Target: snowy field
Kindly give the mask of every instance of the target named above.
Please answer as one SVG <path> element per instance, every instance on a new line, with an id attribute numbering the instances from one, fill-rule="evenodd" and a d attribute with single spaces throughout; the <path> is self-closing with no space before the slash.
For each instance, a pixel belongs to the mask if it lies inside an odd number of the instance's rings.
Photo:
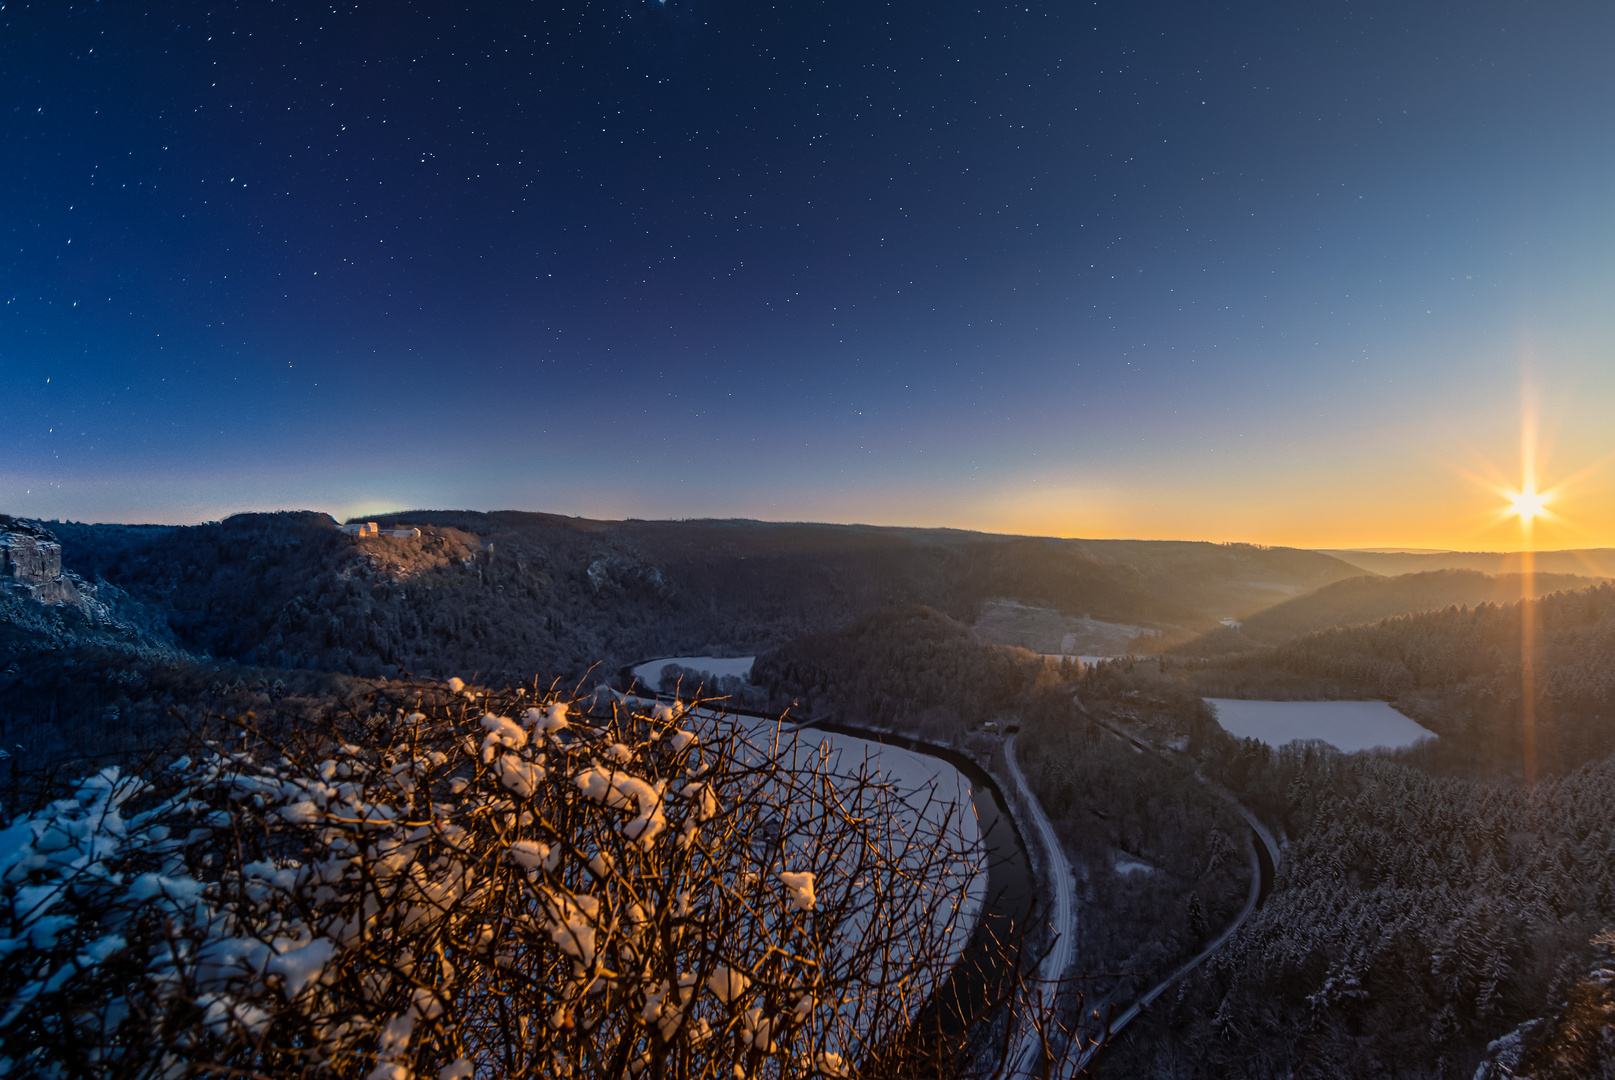
<path id="1" fill-rule="evenodd" d="M 752 754 L 792 761 L 817 770 L 821 753 L 831 775 L 855 776 L 867 765 L 869 774 L 889 782 L 900 794 L 910 813 L 891 823 L 901 846 L 911 851 L 920 863 L 939 846 L 961 851 L 975 849 L 982 839 L 970 782 L 962 773 L 940 758 L 853 736 L 810 729 L 794 730 L 792 726 L 759 717 L 731 716 L 723 720 L 739 728 Z M 940 894 L 931 909 L 938 928 L 955 919 L 948 963 L 956 962 L 979 921 L 986 897 L 988 874 L 985 851 L 974 862 L 955 861 L 942 879 L 915 883 L 919 889 Z M 749 669 L 752 658 L 687 657 L 655 660 L 635 667 L 635 676 L 643 681 L 646 671 L 658 678 L 662 667 L 672 662 L 703 671 L 708 663 L 737 665 L 717 674 L 741 674 Z M 964 892 L 963 909 L 956 914 L 941 897 Z M 695 714 L 711 720 L 720 715 L 703 709 Z"/>
<path id="2" fill-rule="evenodd" d="M 901 797 L 906 812 L 890 816 L 884 838 L 876 843 L 891 857 L 914 868 L 934 867 L 927 873 L 907 872 L 911 890 L 897 899 L 899 907 L 921 918 L 929 911 L 936 932 L 947 932 L 942 960 L 949 968 L 958 961 L 982 916 L 988 885 L 987 853 L 977 849 L 981 835 L 969 780 L 944 760 L 898 747 L 847 735 L 810 729 L 792 730 L 762 718 L 733 717 L 728 720 L 742 730 L 751 752 L 789 762 L 800 762 L 803 768 L 851 778 L 863 773 L 889 783 Z M 892 939 L 885 962 L 892 973 L 905 969 L 910 960 L 906 941 Z M 858 914 L 846 930 L 849 942 L 883 930 Z M 934 989 L 927 975 L 914 973 L 916 1000 L 925 999 Z M 932 861 L 937 851 L 950 850 L 974 854 L 938 865 Z M 849 871 L 864 852 L 843 852 Z"/>
<path id="3" fill-rule="evenodd" d="M 793 735 L 795 752 L 816 756 L 822 749 L 828 756 L 831 770 L 844 775 L 856 774 L 867 760 L 871 772 L 879 774 L 901 792 L 914 813 L 899 827 L 921 845 L 927 845 L 926 836 L 939 837 L 942 844 L 958 849 L 971 849 L 979 842 L 980 832 L 972 798 L 972 785 L 959 771 L 942 759 L 861 738 L 807 729 Z M 946 892 L 964 885 L 967 897 L 954 929 L 950 963 L 958 958 L 978 922 L 986 894 L 988 874 L 984 855 L 978 865 L 955 864 L 952 869 L 953 880 L 919 883 L 920 887 Z M 939 925 L 947 921 L 950 911 L 938 905 L 933 914 Z"/>
<path id="4" fill-rule="evenodd" d="M 1070 660 L 1084 668 L 1088 668 L 1105 661 L 1118 659 L 1114 656 L 1104 655 L 1081 655 L 1054 653 L 1039 654 L 1053 661 Z"/>
<path id="5" fill-rule="evenodd" d="M 1436 735 L 1381 701 L 1265 701 L 1207 698 L 1223 728 L 1237 737 L 1254 738 L 1272 747 L 1298 740 L 1319 739 L 1347 753 L 1379 748 L 1399 750 Z"/>
<path id="6" fill-rule="evenodd" d="M 853 736 L 809 729 L 798 732 L 783 730 L 775 721 L 749 717 L 729 717 L 728 722 L 743 728 L 748 743 L 756 750 L 783 758 L 804 760 L 825 752 L 831 773 L 854 775 L 865 763 L 900 791 L 913 814 L 895 825 L 919 844 L 940 842 L 959 849 L 973 848 L 981 838 L 969 781 L 951 765 L 939 758 Z M 635 666 L 631 672 L 643 687 L 655 688 L 665 665 L 674 664 L 715 677 L 731 675 L 748 679 L 755 658 L 751 656 L 723 658 L 707 656 L 657 658 Z M 959 888 L 960 879 L 966 880 L 967 899 L 955 932 L 954 955 L 962 951 L 979 918 L 985 899 L 988 877 L 984 859 L 981 866 L 955 865 L 952 882 L 927 883 L 926 888 Z M 949 911 L 938 909 L 935 914 L 939 924 L 948 918 Z"/>
<path id="7" fill-rule="evenodd" d="M 956 850 L 974 849 L 981 835 L 972 797 L 973 789 L 967 778 L 945 760 L 906 749 L 848 735 L 809 729 L 783 733 L 773 721 L 750 718 L 734 718 L 747 729 L 748 741 L 785 760 L 816 761 L 822 752 L 832 775 L 855 776 L 867 765 L 869 773 L 893 785 L 912 812 L 894 824 L 898 832 L 910 838 L 910 846 L 923 861 L 927 849 L 940 844 Z M 949 880 L 919 883 L 920 887 L 945 892 L 963 887 L 967 895 L 956 924 L 951 959 L 958 958 L 975 927 L 985 899 L 988 876 L 984 854 L 979 865 L 953 864 Z M 933 913 L 939 925 L 949 918 L 950 910 L 939 905 Z"/>
<path id="8" fill-rule="evenodd" d="M 1135 625 L 1109 622 L 1068 614 L 1052 609 L 1035 607 L 1000 598 L 986 601 L 974 625 L 976 634 L 989 643 L 1023 647 L 1042 654 L 1079 654 L 1108 655 L 1126 652 L 1144 628 Z"/>
<path id="9" fill-rule="evenodd" d="M 751 656 L 724 658 L 698 656 L 694 657 L 672 657 L 653 660 L 633 667 L 633 676 L 643 685 L 654 689 L 658 685 L 662 669 L 669 663 L 699 671 L 713 677 L 736 676 L 744 680 L 749 678 L 755 657 Z"/>
<path id="10" fill-rule="evenodd" d="M 1150 875 L 1156 872 L 1156 867 L 1116 852 L 1113 856 L 1113 868 L 1118 875 L 1127 876 L 1135 873 Z"/>

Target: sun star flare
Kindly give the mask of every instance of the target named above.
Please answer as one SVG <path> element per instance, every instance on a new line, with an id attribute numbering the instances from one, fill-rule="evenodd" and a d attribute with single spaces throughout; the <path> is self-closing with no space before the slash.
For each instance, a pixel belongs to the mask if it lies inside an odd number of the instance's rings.
<path id="1" fill-rule="evenodd" d="M 1512 512 L 1526 522 L 1545 512 L 1546 496 L 1528 489 L 1510 496 Z"/>

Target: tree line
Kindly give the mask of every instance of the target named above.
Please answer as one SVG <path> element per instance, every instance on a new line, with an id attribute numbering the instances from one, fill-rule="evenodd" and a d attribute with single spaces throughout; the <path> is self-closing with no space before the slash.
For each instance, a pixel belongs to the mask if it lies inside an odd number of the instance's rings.
<path id="1" fill-rule="evenodd" d="M 188 651 L 264 666 L 317 669 L 367 677 L 479 675 L 514 681 L 537 669 L 573 677 L 597 663 L 610 668 L 652 655 L 762 652 L 900 604 L 922 604 L 969 622 L 988 598 L 1003 597 L 1114 622 L 1210 627 L 1223 609 L 1247 607 L 1264 594 L 1251 580 L 1317 585 L 1354 573 L 1345 563 L 1313 553 L 1200 544 L 1062 541 L 953 532 L 751 522 L 594 522 L 541 514 L 426 511 L 382 517 L 384 524 L 420 527 L 420 540 L 345 536 L 327 515 L 305 512 L 246 514 L 192 528 L 45 522 L 63 546 L 64 566 L 125 591 L 129 612 L 140 611 Z"/>

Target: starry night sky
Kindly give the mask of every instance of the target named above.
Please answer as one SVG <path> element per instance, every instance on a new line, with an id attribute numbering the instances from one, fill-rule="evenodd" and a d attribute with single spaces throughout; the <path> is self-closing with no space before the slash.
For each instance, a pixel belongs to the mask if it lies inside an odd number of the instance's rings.
<path id="1" fill-rule="evenodd" d="M 409 507 L 520 508 L 599 516 L 740 516 L 1315 544 L 1478 545 L 1494 497 L 1464 475 L 1517 471 L 1523 394 L 1538 398 L 1554 471 L 1573 473 L 1615 448 L 1615 5 L 1588 3 L 788 3 L 627 0 L 603 3 L 2 3 L 0 41 L 0 512 L 96 520 L 198 521 L 249 508 L 306 507 L 350 515 Z M 1615 505 L 1594 468 L 1556 537 L 1567 543 L 1615 542 Z"/>

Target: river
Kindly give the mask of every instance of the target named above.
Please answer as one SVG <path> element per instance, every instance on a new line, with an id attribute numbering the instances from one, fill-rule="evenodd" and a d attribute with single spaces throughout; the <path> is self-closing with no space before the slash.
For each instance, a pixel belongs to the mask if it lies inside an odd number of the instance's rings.
<path id="1" fill-rule="evenodd" d="M 1027 932 L 1034 899 L 1034 880 L 1025 843 L 997 783 L 977 762 L 955 750 L 894 733 L 829 722 L 808 722 L 803 728 L 864 739 L 933 757 L 953 767 L 970 782 L 971 799 L 988 858 L 988 879 L 983 907 L 977 926 L 949 977 L 917 1023 L 920 1028 L 940 1020 L 943 1035 L 958 1034 L 961 1018 L 980 1017 L 990 1002 L 1005 995 L 1019 960 L 1019 941 Z"/>
<path id="2" fill-rule="evenodd" d="M 796 728 L 860 739 L 930 757 L 954 769 L 968 781 L 972 806 L 988 858 L 986 887 L 979 919 L 949 977 L 916 1022 L 919 1029 L 938 1022 L 943 1036 L 957 1034 L 961 1018 L 981 1015 L 988 1003 L 1004 996 L 1020 960 L 1019 942 L 1028 932 L 1036 885 L 1025 842 L 998 784 L 984 768 L 962 752 L 895 733 L 826 721 L 808 721 Z M 752 658 L 672 657 L 639 662 L 621 669 L 624 680 L 637 679 L 641 686 L 653 686 L 663 664 L 672 663 L 711 674 L 747 676 Z M 778 717 L 742 710 L 726 710 L 737 715 L 777 721 Z"/>

